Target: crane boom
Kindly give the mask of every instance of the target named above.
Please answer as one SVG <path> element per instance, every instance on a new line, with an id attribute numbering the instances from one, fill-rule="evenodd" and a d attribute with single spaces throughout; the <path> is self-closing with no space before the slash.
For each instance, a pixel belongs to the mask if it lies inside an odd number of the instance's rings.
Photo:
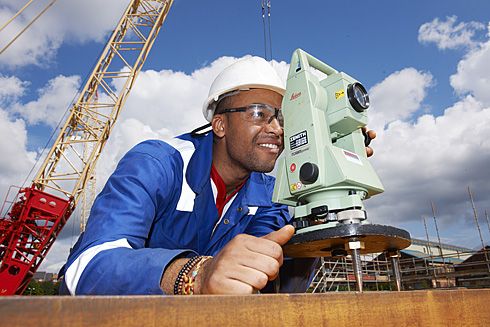
<path id="1" fill-rule="evenodd" d="M 17 200 L 6 217 L 0 219 L 0 295 L 22 294 L 26 287 L 76 206 L 93 171 L 97 161 L 138 74 L 142 67 L 174 0 L 132 0 L 118 23 L 77 100 L 72 107 L 66 122 L 34 179 L 31 187 L 19 190 Z M 90 149 L 89 153 L 83 153 L 86 148 Z"/>

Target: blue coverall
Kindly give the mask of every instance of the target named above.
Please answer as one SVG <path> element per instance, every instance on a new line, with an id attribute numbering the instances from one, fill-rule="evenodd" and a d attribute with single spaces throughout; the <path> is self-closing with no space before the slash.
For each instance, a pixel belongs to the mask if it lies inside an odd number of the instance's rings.
<path id="1" fill-rule="evenodd" d="M 264 174 L 254 172 L 219 218 L 210 177 L 213 137 L 212 132 L 204 136 L 182 135 L 169 144 L 156 140 L 142 142 L 129 151 L 121 160 L 94 203 L 85 231 L 80 237 L 70 255 L 64 269 L 64 280 L 61 287 L 61 293 L 76 295 L 85 294 L 163 294 L 160 283 L 165 268 L 175 257 L 199 255 L 215 255 L 237 234 L 244 233 L 261 237 L 291 222 L 287 207 L 271 202 L 275 178 Z M 286 259 L 281 271 L 280 283 L 282 292 L 305 292 L 311 277 L 314 260 Z M 271 290 L 270 285 L 262 291 Z"/>

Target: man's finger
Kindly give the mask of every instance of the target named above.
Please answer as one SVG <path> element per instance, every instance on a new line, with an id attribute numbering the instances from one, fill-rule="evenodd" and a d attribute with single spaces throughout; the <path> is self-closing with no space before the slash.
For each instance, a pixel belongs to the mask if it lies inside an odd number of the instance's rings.
<path id="1" fill-rule="evenodd" d="M 251 251 L 250 254 L 250 258 L 244 255 L 240 255 L 242 260 L 251 259 L 255 260 L 262 257 L 261 255 L 268 257 L 278 262 L 281 267 L 283 260 L 283 253 L 281 245 L 280 245 L 274 241 L 268 239 L 264 238 L 257 238 L 246 243 L 246 248 Z"/>
<path id="2" fill-rule="evenodd" d="M 376 133 L 374 130 L 371 130 L 367 131 L 367 133 L 370 139 L 375 139 L 377 134 Z"/>
<path id="3" fill-rule="evenodd" d="M 282 263 L 282 251 L 279 246 L 280 245 L 275 244 L 275 246 L 279 247 L 280 257 L 278 258 L 265 254 L 260 253 L 258 250 L 257 253 L 249 252 L 243 254 L 240 258 L 240 263 L 244 266 L 258 270 L 266 274 L 269 278 L 269 280 L 272 280 L 272 277 L 276 276 Z"/>
<path id="4" fill-rule="evenodd" d="M 261 271 L 256 269 L 245 266 L 236 267 L 233 271 L 227 272 L 227 282 L 230 280 L 235 280 L 250 286 L 254 289 L 259 290 L 266 286 L 266 285 L 269 280 L 269 276 Z M 247 288 L 242 285 L 240 287 L 241 292 L 243 292 L 242 290 Z"/>
<path id="5" fill-rule="evenodd" d="M 282 246 L 283 245 L 289 241 L 294 234 L 295 228 L 291 225 L 286 225 L 280 229 L 263 236 L 264 239 L 270 240 Z"/>
<path id="6" fill-rule="evenodd" d="M 212 292 L 209 293 L 212 294 L 250 294 L 254 293 L 254 288 L 249 284 L 243 281 L 242 281 L 235 279 L 226 279 L 221 283 L 220 287 Z"/>
<path id="7" fill-rule="evenodd" d="M 374 151 L 371 147 L 366 147 L 366 151 L 367 157 L 369 157 L 373 155 Z"/>

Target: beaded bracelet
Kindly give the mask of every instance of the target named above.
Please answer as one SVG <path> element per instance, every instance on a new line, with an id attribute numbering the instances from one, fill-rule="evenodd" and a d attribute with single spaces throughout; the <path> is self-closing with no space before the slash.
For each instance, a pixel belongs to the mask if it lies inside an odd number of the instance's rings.
<path id="1" fill-rule="evenodd" d="M 174 285 L 174 294 L 176 295 L 181 294 L 181 288 L 183 283 L 183 279 L 193 268 L 196 264 L 202 257 L 200 256 L 195 256 L 188 260 L 186 263 L 179 272 Z"/>
<path id="2" fill-rule="evenodd" d="M 183 285 L 181 289 L 182 295 L 193 295 L 194 293 L 194 286 L 197 274 L 198 274 L 200 269 L 203 264 L 203 263 L 212 258 L 214 258 L 211 256 L 202 256 L 192 272 L 191 276 L 189 278 L 188 274 L 184 275 L 183 281 Z"/>

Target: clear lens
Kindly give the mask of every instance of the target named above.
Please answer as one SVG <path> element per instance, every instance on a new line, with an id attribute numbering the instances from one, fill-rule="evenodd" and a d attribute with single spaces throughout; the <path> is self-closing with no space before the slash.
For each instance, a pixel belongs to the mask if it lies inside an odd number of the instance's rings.
<path id="1" fill-rule="evenodd" d="M 367 101 L 366 103 L 366 98 L 367 94 L 362 91 L 358 85 L 355 85 L 354 90 L 354 96 L 359 103 L 362 107 L 366 107 Z"/>
<path id="2" fill-rule="evenodd" d="M 356 82 L 354 83 L 349 85 L 347 89 L 348 98 L 350 103 L 354 109 L 358 112 L 362 112 L 367 109 L 368 109 L 370 104 L 369 99 L 369 97 L 365 88 L 360 83 Z"/>
<path id="3" fill-rule="evenodd" d="M 250 104 L 246 109 L 244 114 L 244 118 L 249 121 L 253 122 L 259 125 L 267 124 L 272 122 L 273 118 L 277 118 L 278 121 L 281 127 L 283 127 L 284 120 L 282 114 L 280 110 L 266 104 Z"/>

